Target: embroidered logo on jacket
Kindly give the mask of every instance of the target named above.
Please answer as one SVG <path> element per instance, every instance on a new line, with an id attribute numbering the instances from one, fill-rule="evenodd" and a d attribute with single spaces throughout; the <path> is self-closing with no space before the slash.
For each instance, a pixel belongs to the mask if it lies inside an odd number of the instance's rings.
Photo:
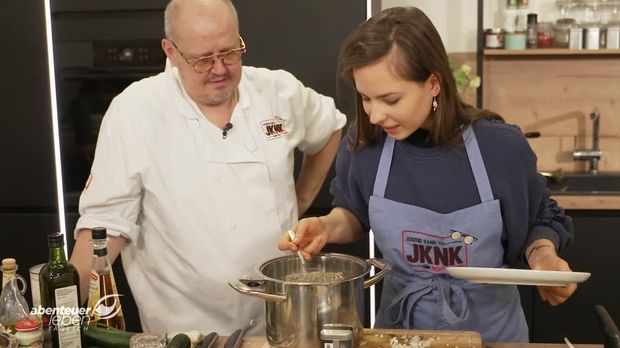
<path id="1" fill-rule="evenodd" d="M 289 133 L 284 127 L 285 120 L 278 116 L 267 120 L 261 121 L 261 126 L 264 133 L 268 140 L 277 139 Z"/>

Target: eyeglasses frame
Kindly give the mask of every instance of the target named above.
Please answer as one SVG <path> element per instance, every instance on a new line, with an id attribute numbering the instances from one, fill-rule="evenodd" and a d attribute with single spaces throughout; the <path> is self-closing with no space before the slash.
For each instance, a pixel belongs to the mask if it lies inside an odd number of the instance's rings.
<path id="1" fill-rule="evenodd" d="M 179 53 L 186 63 L 191 66 L 194 71 L 198 73 L 203 73 L 208 71 L 213 68 L 213 66 L 217 60 L 222 60 L 223 65 L 230 65 L 225 63 L 223 58 L 228 55 L 235 52 L 240 52 L 242 54 L 247 52 L 247 48 L 241 36 L 239 36 L 241 47 L 222 52 L 196 58 L 191 58 L 186 56 L 178 47 L 172 39 L 168 39 Z M 198 71 L 195 66 L 196 62 L 206 59 L 210 59 L 212 62 L 211 66 L 203 71 Z"/>

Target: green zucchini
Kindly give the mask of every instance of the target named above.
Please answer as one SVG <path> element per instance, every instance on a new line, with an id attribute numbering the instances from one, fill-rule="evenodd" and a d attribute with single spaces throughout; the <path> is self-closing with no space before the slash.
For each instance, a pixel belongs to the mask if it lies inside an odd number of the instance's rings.
<path id="1" fill-rule="evenodd" d="M 137 333 L 119 330 L 111 328 L 106 328 L 95 326 L 88 326 L 83 329 L 84 342 L 87 347 L 112 348 L 118 347 L 119 348 L 128 348 L 132 336 Z"/>
<path id="2" fill-rule="evenodd" d="M 179 333 L 173 337 L 171 341 L 167 344 L 166 348 L 190 348 L 191 346 L 191 341 L 188 335 L 181 333 Z"/>

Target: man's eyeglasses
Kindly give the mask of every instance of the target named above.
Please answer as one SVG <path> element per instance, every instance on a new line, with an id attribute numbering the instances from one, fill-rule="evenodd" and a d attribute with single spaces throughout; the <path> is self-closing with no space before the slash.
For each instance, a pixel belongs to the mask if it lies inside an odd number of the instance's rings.
<path id="1" fill-rule="evenodd" d="M 195 72 L 201 73 L 209 71 L 218 59 L 222 60 L 223 64 L 228 65 L 232 65 L 237 63 L 240 61 L 241 55 L 247 51 L 243 38 L 239 37 L 241 47 L 203 57 L 195 58 L 188 58 L 177 46 L 171 39 L 170 41 L 178 52 L 183 57 L 187 64 L 191 65 Z"/>

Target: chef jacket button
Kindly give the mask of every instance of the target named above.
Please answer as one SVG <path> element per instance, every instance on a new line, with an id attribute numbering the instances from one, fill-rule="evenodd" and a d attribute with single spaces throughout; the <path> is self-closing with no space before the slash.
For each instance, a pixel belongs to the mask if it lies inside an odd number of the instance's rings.
<path id="1" fill-rule="evenodd" d="M 273 216 L 275 213 L 275 209 L 268 209 L 267 212 L 266 212 L 268 216 Z"/>
<path id="2" fill-rule="evenodd" d="M 217 181 L 220 180 L 221 180 L 221 176 L 216 174 L 217 175 L 214 175 L 213 179 Z"/>
<path id="3" fill-rule="evenodd" d="M 235 223 L 232 221 L 228 221 L 230 222 L 226 222 L 228 223 L 226 224 L 228 228 L 233 229 L 235 228 Z"/>

